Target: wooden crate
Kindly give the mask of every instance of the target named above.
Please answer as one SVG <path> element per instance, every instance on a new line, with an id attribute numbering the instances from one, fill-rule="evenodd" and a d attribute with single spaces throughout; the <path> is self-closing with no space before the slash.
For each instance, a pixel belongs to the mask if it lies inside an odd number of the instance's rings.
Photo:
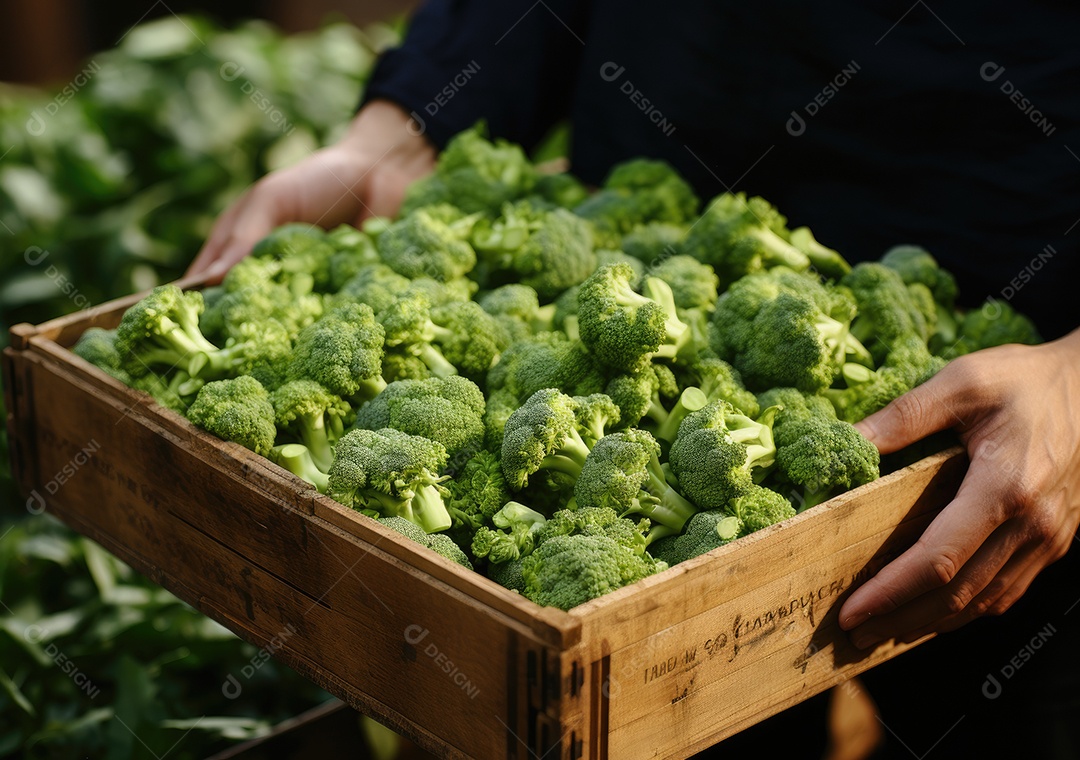
<path id="1" fill-rule="evenodd" d="M 536 605 L 321 496 L 301 480 L 238 445 L 219 441 L 66 351 L 88 326 L 113 327 L 133 297 L 41 325 L 17 325 L 2 363 L 15 472 L 32 510 L 44 509 L 101 544 L 167 589 L 348 702 L 444 757 L 681 759 L 908 649 L 887 643 L 868 654 L 854 650 L 836 624 L 839 605 L 853 587 L 909 545 L 958 488 L 967 460 L 958 449 L 933 456 L 786 521 L 567 612 Z M 247 673 L 221 674 L 225 696 L 245 687 Z"/>

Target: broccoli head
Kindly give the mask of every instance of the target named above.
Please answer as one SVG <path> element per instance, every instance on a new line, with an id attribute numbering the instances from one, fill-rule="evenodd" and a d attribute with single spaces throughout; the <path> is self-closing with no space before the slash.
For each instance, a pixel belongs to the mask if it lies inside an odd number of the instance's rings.
<path id="1" fill-rule="evenodd" d="M 681 310 L 688 309 L 701 309 L 711 312 L 717 299 L 719 280 L 712 268 L 688 255 L 674 255 L 665 258 L 651 268 L 650 274 L 666 282 L 671 288 L 676 307 Z"/>
<path id="2" fill-rule="evenodd" d="M 686 561 L 726 544 L 738 537 L 741 527 L 740 519 L 724 510 L 717 509 L 695 513 L 687 523 L 684 532 L 680 535 L 663 538 L 650 546 L 650 552 L 655 559 L 665 562 L 670 566 Z"/>
<path id="3" fill-rule="evenodd" d="M 356 398 L 362 401 L 372 398 L 386 387 L 381 375 L 384 339 L 385 333 L 368 305 L 347 303 L 340 305 L 300 332 L 295 342 L 292 359 L 288 369 L 288 380 L 309 379 L 319 383 L 332 393 L 347 398 Z"/>
<path id="4" fill-rule="evenodd" d="M 447 536 L 443 534 L 430 534 L 412 521 L 397 516 L 377 518 L 380 524 L 404 536 L 446 558 L 472 571 L 473 566 L 463 551 Z"/>
<path id="5" fill-rule="evenodd" d="M 453 280 L 470 272 L 476 264 L 476 253 L 466 240 L 476 219 L 472 217 L 463 217 L 451 222 L 445 220 L 457 210 L 447 206 L 436 206 L 417 210 L 390 225 L 378 238 L 378 248 L 383 261 L 398 274 L 410 278 L 426 276 L 441 282 Z"/>
<path id="6" fill-rule="evenodd" d="M 263 456 L 269 455 L 276 437 L 275 414 L 268 393 L 259 382 L 247 375 L 235 378 L 207 383 L 201 387 L 194 401 L 187 411 L 187 417 L 192 423 L 224 440 L 235 442 Z"/>
<path id="7" fill-rule="evenodd" d="M 132 380 L 127 371 L 121 367 L 121 357 L 116 347 L 117 330 L 107 330 L 97 327 L 91 327 L 82 334 L 71 350 L 78 356 L 121 382 L 130 385 Z"/>
<path id="8" fill-rule="evenodd" d="M 271 393 L 270 400 L 274 408 L 277 426 L 294 433 L 307 447 L 316 466 L 325 473 L 333 460 L 332 444 L 344 433 L 344 419 L 353 411 L 348 403 L 313 380 L 300 379 L 285 383 Z"/>
<path id="9" fill-rule="evenodd" d="M 199 318 L 204 306 L 202 295 L 196 291 L 184 292 L 174 285 L 169 284 L 156 287 L 145 297 L 125 311 L 116 332 L 115 347 L 120 358 L 121 368 L 134 378 L 150 373 L 152 367 L 165 367 L 167 371 L 176 368 L 187 369 L 190 361 L 200 354 L 217 352 L 218 348 L 206 339 L 199 328 Z"/>
<path id="10" fill-rule="evenodd" d="M 505 424 L 501 460 L 507 482 L 513 490 L 519 490 L 526 485 L 530 476 L 541 470 L 552 470 L 564 473 L 572 478 L 578 478 L 590 449 L 583 438 L 577 415 L 578 403 L 571 397 L 554 389 L 542 389 L 533 394 L 524 404 L 510 415 Z"/>

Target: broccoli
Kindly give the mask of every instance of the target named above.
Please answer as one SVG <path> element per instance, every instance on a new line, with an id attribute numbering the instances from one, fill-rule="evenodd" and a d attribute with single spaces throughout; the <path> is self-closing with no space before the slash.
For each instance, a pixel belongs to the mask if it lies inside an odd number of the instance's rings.
<path id="1" fill-rule="evenodd" d="M 964 317 L 958 328 L 960 339 L 945 351 L 945 355 L 950 358 L 983 349 L 1012 343 L 1031 345 L 1041 342 L 1041 338 L 1036 328 L 1028 318 L 1016 311 L 1005 301 L 990 299 L 979 309 L 968 312 Z"/>
<path id="2" fill-rule="evenodd" d="M 484 525 L 492 524 L 493 515 L 497 512 L 510 500 L 498 458 L 490 451 L 482 449 L 471 456 L 460 471 L 456 473 L 448 485 L 450 492 L 448 507 L 456 525 L 460 524 L 473 531 Z"/>
<path id="3" fill-rule="evenodd" d="M 317 467 L 308 447 L 302 444 L 290 443 L 273 447 L 268 457 L 284 469 L 311 484 L 321 493 L 325 493 L 328 487 L 329 479 L 324 468 Z"/>
<path id="4" fill-rule="evenodd" d="M 612 264 L 598 269 L 583 284 L 579 292 L 579 325 L 582 341 L 600 362 L 616 370 L 632 372 L 654 356 L 674 358 L 688 335 L 688 327 L 678 319 L 669 285 L 655 278 L 647 278 L 643 285 L 645 296 L 634 292 L 629 283 L 633 276 L 633 270 L 625 264 Z"/>
<path id="5" fill-rule="evenodd" d="M 681 246 L 688 230 L 683 226 L 660 222 L 653 222 L 637 228 L 625 235 L 621 241 L 621 249 L 628 255 L 640 260 L 646 264 L 651 265 L 681 252 Z"/>
<path id="6" fill-rule="evenodd" d="M 688 309 L 701 309 L 711 312 L 718 297 L 719 280 L 712 268 L 692 257 L 684 255 L 674 255 L 663 259 L 652 267 L 649 274 L 666 282 L 671 287 L 676 307 L 681 310 Z"/>
<path id="7" fill-rule="evenodd" d="M 409 519 L 431 534 L 451 528 L 452 520 L 444 500 L 449 491 L 442 485 L 448 478 L 436 475 L 448 460 L 445 448 L 439 442 L 387 428 L 375 431 L 355 429 L 348 432 L 336 443 L 334 460 L 329 470 L 328 493 L 335 500 L 352 509 L 374 511 L 386 517 L 395 516 Z"/>
<path id="8" fill-rule="evenodd" d="M 308 379 L 318 382 L 331 392 L 342 397 L 364 401 L 374 397 L 387 386 L 380 374 L 383 354 L 384 330 L 376 320 L 371 308 L 362 304 L 342 304 L 303 330 L 297 336 L 287 374 L 289 380 Z"/>
<path id="9" fill-rule="evenodd" d="M 542 514 L 516 501 L 510 501 L 492 515 L 492 521 L 496 528 L 480 527 L 474 535 L 471 549 L 475 557 L 488 560 L 490 564 L 500 564 L 520 559 L 531 553 L 535 547 L 536 535 L 547 520 Z"/>
<path id="10" fill-rule="evenodd" d="M 542 174 L 538 176 L 533 191 L 535 196 L 556 206 L 569 209 L 576 207 L 588 197 L 588 192 L 583 184 L 574 176 L 565 172 L 550 174 Z"/>
<path id="11" fill-rule="evenodd" d="M 486 387 L 489 394 L 505 389 L 520 402 L 543 388 L 559 388 L 572 395 L 587 395 L 602 391 L 605 383 L 603 375 L 594 358 L 580 341 L 569 340 L 563 333 L 554 332 L 541 334 L 513 344 L 503 352 L 498 363 L 494 365 L 488 374 Z"/>
<path id="12" fill-rule="evenodd" d="M 478 285 L 472 280 L 467 277 L 461 277 L 442 282 L 429 277 L 420 277 L 411 281 L 408 288 L 412 292 L 422 293 L 434 308 L 455 302 L 466 302 L 471 300 L 478 289 Z"/>
<path id="13" fill-rule="evenodd" d="M 499 320 L 510 341 L 523 339 L 540 332 L 549 332 L 553 329 L 557 306 L 552 304 L 541 307 L 535 289 L 523 284 L 515 283 L 499 287 L 486 293 L 478 299 L 478 303 L 486 312 Z"/>
<path id="14" fill-rule="evenodd" d="M 808 278 L 798 277 L 796 288 L 783 280 L 783 270 L 774 270 L 768 273 L 745 277 L 737 282 L 718 300 L 710 331 L 711 347 L 719 357 L 731 363 L 740 373 L 751 391 L 780 386 L 792 386 L 814 393 L 830 386 L 849 357 L 869 363 L 870 357 L 863 345 L 850 334 L 847 323 L 832 317 L 821 307 L 831 302 L 826 290 Z"/>
<path id="15" fill-rule="evenodd" d="M 428 366 L 419 357 L 410 354 L 396 353 L 391 350 L 387 350 L 383 357 L 382 368 L 382 377 L 388 382 L 407 379 L 416 380 L 428 379 L 432 374 Z"/>
<path id="16" fill-rule="evenodd" d="M 508 281 L 519 282 L 536 290 L 540 298 L 553 299 L 567 288 L 581 283 L 596 267 L 590 224 L 566 209 L 545 210 L 536 208 L 529 200 L 506 206 L 501 217 L 490 224 L 479 224 L 472 240 L 482 259 L 483 280 L 489 287 Z"/>
<path id="17" fill-rule="evenodd" d="M 606 435 L 607 430 L 617 425 L 620 419 L 620 410 L 606 394 L 597 393 L 586 396 L 577 396 L 573 397 L 576 407 L 577 424 L 583 439 L 590 447 Z"/>
<path id="18" fill-rule="evenodd" d="M 900 245 L 889 249 L 880 259 L 881 264 L 896 271 L 907 285 L 920 283 L 929 288 L 935 301 L 945 308 L 950 310 L 954 308 L 958 290 L 956 281 L 952 274 L 940 267 L 936 259 L 927 251 L 919 246 L 909 245 Z"/>
<path id="19" fill-rule="evenodd" d="M 605 436 L 597 442 L 586 459 L 574 491 L 576 505 L 580 509 L 595 507 L 609 507 L 624 515 L 628 513 L 642 514 L 664 529 L 656 532 L 652 537 L 679 532 L 697 509 L 668 484 L 659 460 L 660 448 L 655 439 L 646 431 L 631 429 Z"/>
<path id="20" fill-rule="evenodd" d="M 482 212 L 494 216 L 506 202 L 529 194 L 537 180 L 536 171 L 520 147 L 502 140 L 488 141 L 486 127 L 482 123 L 453 137 L 440 154 L 434 175 L 413 183 L 408 189 L 401 210 L 403 216 L 413 214 L 417 209 L 439 203 L 452 203 L 467 213 Z"/>
<path id="21" fill-rule="evenodd" d="M 351 406 L 339 396 L 332 393 L 314 380 L 301 379 L 285 383 L 271 393 L 270 400 L 275 412 L 275 418 L 278 426 L 297 435 L 309 451 L 315 465 L 324 472 L 328 470 L 333 458 L 332 445 L 344 432 L 344 420 L 351 412 Z"/>
<path id="22" fill-rule="evenodd" d="M 201 351 L 188 360 L 188 370 L 192 375 L 205 380 L 219 379 L 232 376 L 257 373 L 260 369 L 280 366 L 288 360 L 292 351 L 292 341 L 286 328 L 275 319 L 269 318 L 261 321 L 245 322 L 230 330 L 230 335 L 222 349 L 213 351 Z"/>
<path id="23" fill-rule="evenodd" d="M 131 385 L 132 379 L 128 372 L 121 366 L 121 357 L 116 347 L 117 330 L 107 330 L 97 327 L 91 327 L 84 332 L 72 348 L 72 352 L 84 360 L 97 367 L 110 376 L 126 384 Z"/>
<path id="24" fill-rule="evenodd" d="M 750 417 L 756 417 L 761 408 L 753 393 L 747 390 L 738 371 L 727 362 L 717 358 L 705 356 L 701 358 L 686 371 L 687 380 L 686 384 L 698 387 L 710 402 L 720 400 L 729 402 L 737 410 Z"/>
<path id="25" fill-rule="evenodd" d="M 526 596 L 536 603 L 567 610 L 667 568 L 666 563 L 653 561 L 647 554 L 641 556 L 606 535 L 574 534 L 556 536 L 545 542 L 523 560 L 522 569 Z"/>
<path id="26" fill-rule="evenodd" d="M 506 588 L 524 595 L 525 583 L 522 573 L 523 559 L 499 563 L 489 563 L 486 570 L 488 578 Z"/>
<path id="27" fill-rule="evenodd" d="M 184 415 L 204 382 L 191 378 L 187 372 L 181 370 L 175 373 L 168 379 L 152 373 L 132 378 L 130 382 L 132 388 L 148 393 L 161 406 Z"/>
<path id="28" fill-rule="evenodd" d="M 682 494 L 701 510 L 722 509 L 733 499 L 747 492 L 775 460 L 776 449 L 772 434 L 772 425 L 778 408 L 767 408 L 756 421 L 738 413 L 727 402 L 713 402 L 700 410 L 689 414 L 683 422 L 669 452 L 669 464 Z"/>
<path id="29" fill-rule="evenodd" d="M 482 446 L 484 435 L 485 398 L 479 388 L 468 379 L 456 375 L 444 379 L 434 378 L 423 380 L 401 380 L 388 384 L 380 394 L 357 411 L 355 427 L 371 430 L 392 428 L 411 435 L 425 437 L 437 442 L 446 449 L 448 456 L 455 458 L 464 451 L 468 456 Z"/>
<path id="30" fill-rule="evenodd" d="M 395 516 L 381 517 L 377 519 L 380 524 L 400 534 L 446 558 L 472 571 L 473 567 L 465 553 L 447 536 L 442 534 L 430 534 L 410 520 Z"/>
<path id="31" fill-rule="evenodd" d="M 501 389 L 493 392 L 489 392 L 486 399 L 486 406 L 484 418 L 485 436 L 485 446 L 495 451 L 501 451 L 505 425 L 508 418 L 520 405 L 516 395 L 505 389 Z"/>
<path id="32" fill-rule="evenodd" d="M 251 256 L 258 258 L 267 258 L 281 262 L 283 270 L 291 275 L 309 278 L 315 290 L 326 291 L 330 284 L 330 271 L 331 261 L 337 250 L 329 241 L 325 232 L 317 226 L 301 223 L 290 223 L 278 227 L 267 236 L 254 245 Z"/>
<path id="33" fill-rule="evenodd" d="M 724 510 L 710 510 L 695 513 L 687 523 L 684 532 L 680 535 L 667 537 L 659 540 L 650 546 L 650 552 L 655 559 L 665 562 L 670 566 L 686 561 L 726 544 L 738 537 L 741 527 L 740 519 Z"/>
<path id="34" fill-rule="evenodd" d="M 637 425 L 647 416 L 649 428 L 658 427 L 668 423 L 671 414 L 664 405 L 663 399 L 679 398 L 680 394 L 678 384 L 671 370 L 666 365 L 649 363 L 636 372 L 616 375 L 609 380 L 605 388 L 605 393 L 610 396 L 620 411 L 620 425 L 625 428 Z M 669 424 L 676 428 L 682 418 L 678 418 Z"/>
<path id="35" fill-rule="evenodd" d="M 876 363 L 880 363 L 896 342 L 914 337 L 926 344 L 930 333 L 925 317 L 901 276 L 895 270 L 876 262 L 858 263 L 840 282 L 852 292 L 858 306 L 858 315 L 851 324 L 851 333 L 858 339 L 866 343 Z"/>
<path id="36" fill-rule="evenodd" d="M 724 287 L 728 287 L 745 275 L 780 265 L 796 270 L 805 270 L 811 265 L 808 256 L 786 240 L 784 234 L 786 221 L 771 204 L 759 197 L 747 199 L 744 193 L 734 194 L 726 193 L 715 198 L 700 218 L 689 230 L 681 246 L 681 252 L 712 266 Z"/>
<path id="37" fill-rule="evenodd" d="M 579 404 L 571 397 L 554 389 L 542 389 L 533 394 L 524 404 L 510 415 L 505 425 L 501 459 L 503 472 L 510 487 L 515 491 L 523 488 L 531 475 L 541 470 L 553 470 L 577 479 L 590 449 L 583 438 L 577 415 Z"/>
<path id="38" fill-rule="evenodd" d="M 366 264 L 357 271 L 355 275 L 346 282 L 334 299 L 337 304 L 349 302 L 366 304 L 378 315 L 390 306 L 413 285 L 408 278 L 398 274 L 383 263 Z"/>
<path id="39" fill-rule="evenodd" d="M 190 361 L 200 354 L 217 352 L 218 348 L 207 340 L 200 330 L 199 320 L 204 304 L 201 294 L 196 291 L 184 292 L 174 285 L 169 284 L 156 287 L 145 297 L 126 310 L 116 331 L 115 347 L 120 359 L 121 368 L 134 378 L 149 374 L 152 366 L 187 369 Z"/>
<path id="40" fill-rule="evenodd" d="M 650 530 L 651 522 L 644 517 L 636 521 L 620 516 L 616 510 L 606 507 L 580 507 L 576 509 L 560 509 L 535 530 L 535 547 L 539 547 L 549 540 L 558 536 L 582 534 L 589 535 L 603 535 L 610 538 L 639 556 L 643 556 L 654 535 Z"/>
<path id="41" fill-rule="evenodd" d="M 466 240 L 477 218 L 463 217 L 449 223 L 445 220 L 457 210 L 449 206 L 437 206 L 418 210 L 392 224 L 378 237 L 378 246 L 383 262 L 400 275 L 410 278 L 426 276 L 442 282 L 453 280 L 470 272 L 476 264 L 476 253 Z"/>
<path id="42" fill-rule="evenodd" d="M 851 270 L 851 266 L 838 252 L 819 243 L 809 228 L 804 226 L 791 231 L 790 236 L 790 241 L 792 245 L 804 253 L 809 258 L 811 267 L 823 276 L 835 280 L 839 280 Z"/>
<path id="43" fill-rule="evenodd" d="M 241 376 L 236 378 L 206 383 L 199 389 L 198 394 L 186 413 L 189 420 L 197 426 L 225 440 L 235 442 L 263 456 L 267 456 L 273 447 L 276 433 L 274 408 L 271 404 L 269 394 L 258 381 L 248 376 Z"/>
<path id="44" fill-rule="evenodd" d="M 655 221 L 681 224 L 693 220 L 697 215 L 700 202 L 690 185 L 682 179 L 671 165 L 663 161 L 638 158 L 623 162 L 614 167 L 604 183 L 604 190 L 632 194 L 642 199 L 644 208 L 643 222 Z"/>
<path id="45" fill-rule="evenodd" d="M 326 240 L 336 251 L 329 260 L 329 291 L 338 293 L 349 280 L 357 274 L 363 267 L 378 262 L 378 253 L 372 237 L 350 225 L 342 224 L 327 233 Z"/>
<path id="46" fill-rule="evenodd" d="M 322 316 L 324 310 L 323 297 L 310 291 L 311 283 L 310 278 L 286 277 L 280 261 L 247 257 L 231 269 L 224 278 L 219 296 L 204 311 L 199 324 L 205 333 L 223 339 L 240 337 L 245 325 L 275 320 L 283 326 L 290 337 Z"/>
<path id="47" fill-rule="evenodd" d="M 923 341 L 916 336 L 909 336 L 894 344 L 885 358 L 884 364 L 876 371 L 857 364 L 846 364 L 841 375 L 847 387 L 826 390 L 825 395 L 833 404 L 840 419 L 851 423 L 855 423 L 883 407 L 894 399 L 930 378 L 944 365 L 945 360 L 932 355 Z"/>
<path id="48" fill-rule="evenodd" d="M 796 513 L 790 502 L 781 494 L 768 488 L 753 484 L 747 491 L 731 500 L 728 511 L 740 521 L 740 536 L 751 533 L 794 516 Z"/>

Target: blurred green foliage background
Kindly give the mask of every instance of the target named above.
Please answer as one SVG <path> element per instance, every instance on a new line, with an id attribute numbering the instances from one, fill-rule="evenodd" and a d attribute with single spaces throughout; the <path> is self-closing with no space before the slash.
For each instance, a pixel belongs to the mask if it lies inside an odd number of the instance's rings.
<path id="1" fill-rule="evenodd" d="M 177 278 L 198 250 L 218 212 L 265 172 L 298 160 L 336 137 L 355 109 L 377 52 L 398 39 L 400 27 L 380 25 L 361 30 L 346 24 L 331 24 L 316 32 L 287 37 L 259 21 L 228 30 L 197 17 L 170 17 L 135 27 L 116 48 L 93 56 L 67 85 L 49 92 L 0 84 L 0 343 L 6 345 L 8 327 L 19 322 L 35 323 Z M 242 677 L 259 652 L 48 516 L 29 513 L 11 478 L 5 430 L 0 433 L 0 747 L 0 757 L 55 758 L 201 758 L 235 741 L 266 733 L 270 726 L 327 698 L 328 694 L 271 660 Z M 239 695 L 230 700 L 222 689 L 230 675 L 243 683 Z"/>

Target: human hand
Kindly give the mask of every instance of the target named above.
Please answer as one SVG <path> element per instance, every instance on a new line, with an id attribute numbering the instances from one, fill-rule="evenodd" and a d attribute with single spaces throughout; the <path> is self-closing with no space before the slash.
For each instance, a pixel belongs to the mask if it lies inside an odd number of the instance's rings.
<path id="1" fill-rule="evenodd" d="M 1039 573 L 1070 550 L 1080 518 L 1080 336 L 1080 329 L 1058 341 L 1037 346 L 1012 345 L 981 351 L 955 359 L 931 379 L 856 425 L 885 455 L 948 427 L 957 430 L 969 454 L 970 466 L 956 496 L 932 522 L 914 545 L 853 593 L 840 610 L 840 624 L 858 648 L 870 648 L 889 638 L 908 643 L 929 634 L 953 630 L 980 616 L 1002 614 L 1022 596 Z"/>
<path id="2" fill-rule="evenodd" d="M 219 217 L 205 245 L 189 268 L 187 276 L 208 273 L 211 282 L 218 282 L 230 268 L 249 253 L 253 245 L 279 225 L 289 222 L 306 222 L 328 228 L 344 223 L 358 224 L 370 216 L 391 216 L 396 214 L 409 183 L 433 171 L 436 155 L 434 148 L 400 107 L 387 101 L 373 101 L 363 108 L 354 120 L 347 135 L 338 143 L 318 151 L 299 163 L 268 175 L 256 183 Z"/>

